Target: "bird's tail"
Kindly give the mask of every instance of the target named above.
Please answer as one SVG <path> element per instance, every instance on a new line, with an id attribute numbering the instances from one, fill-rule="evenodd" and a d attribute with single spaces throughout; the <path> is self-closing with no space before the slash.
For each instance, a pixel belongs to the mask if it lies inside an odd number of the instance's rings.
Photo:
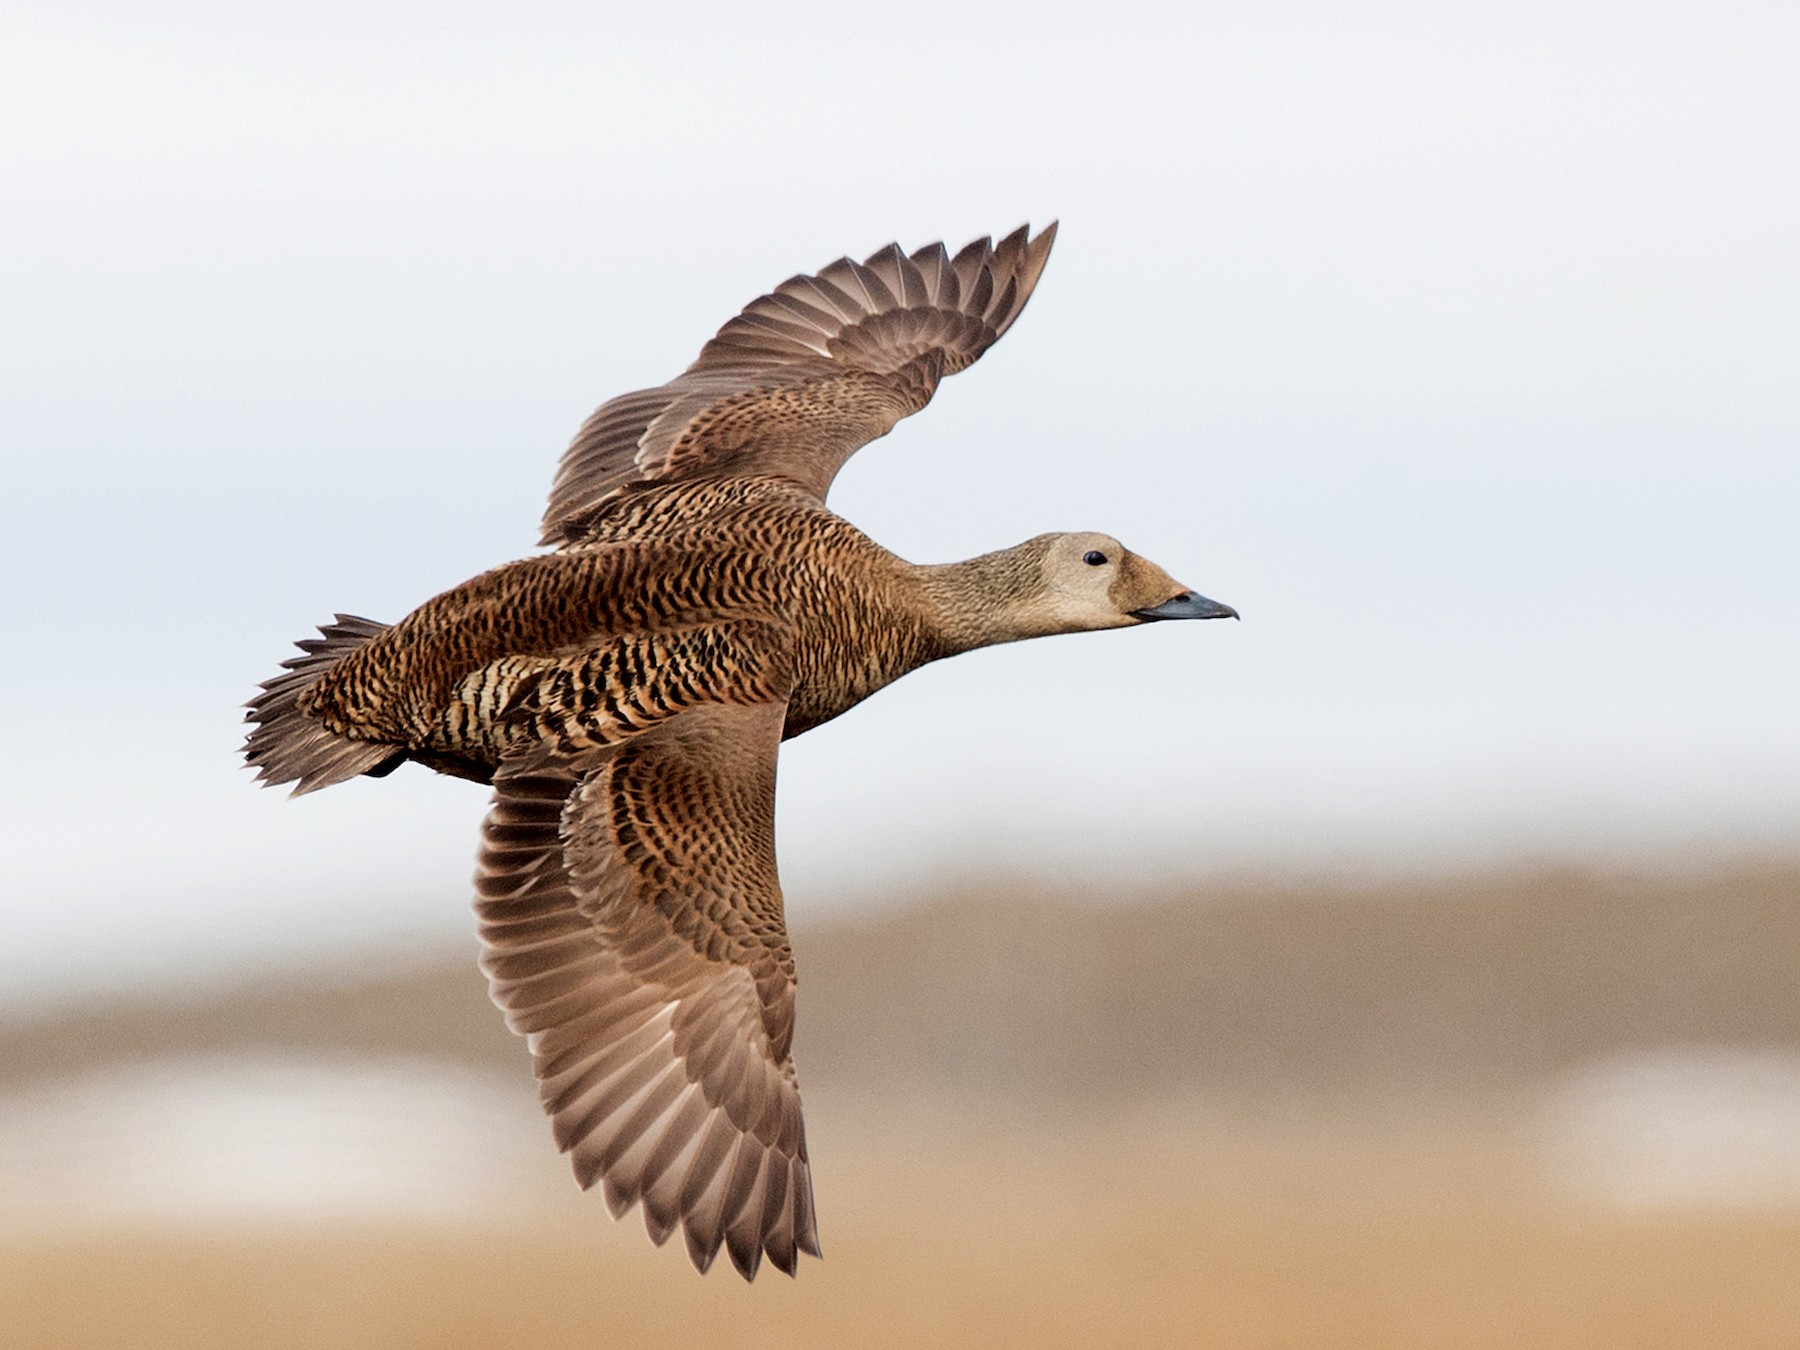
<path id="1" fill-rule="evenodd" d="M 258 781 L 273 785 L 295 781 L 294 796 L 365 774 L 384 775 L 405 760 L 405 750 L 393 744 L 353 739 L 334 733 L 297 707 L 303 693 L 345 657 L 387 629 L 388 624 L 340 613 L 333 623 L 320 627 L 321 638 L 301 640 L 296 644 L 304 654 L 283 662 L 284 672 L 261 685 L 263 692 L 247 704 L 246 721 L 255 724 L 247 736 L 244 751 L 246 761 L 258 769 Z"/>

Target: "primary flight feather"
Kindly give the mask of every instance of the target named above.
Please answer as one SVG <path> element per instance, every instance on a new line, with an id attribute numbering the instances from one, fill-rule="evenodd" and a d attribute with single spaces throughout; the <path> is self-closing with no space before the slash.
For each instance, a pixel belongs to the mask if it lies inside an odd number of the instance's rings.
<path id="1" fill-rule="evenodd" d="M 531 1049 L 544 1108 L 582 1186 L 599 1185 L 615 1216 L 638 1204 L 658 1245 L 679 1228 L 695 1266 L 706 1271 L 722 1247 L 747 1279 L 765 1258 L 791 1275 L 799 1253 L 820 1254 L 792 1043 L 795 979 L 774 855 L 774 787 L 778 743 L 833 718 L 908 671 L 959 651 L 1041 635 L 1233 615 L 1101 533 L 1050 534 L 960 563 L 915 566 L 880 547 L 824 505 L 831 482 L 850 454 L 928 403 L 940 379 L 970 365 L 1013 324 L 1032 294 L 1054 242 L 1055 226 L 972 243 L 952 257 L 939 243 L 906 255 L 896 246 L 789 280 L 730 320 L 675 380 L 608 401 L 582 426 L 557 471 L 541 536 L 555 551 L 502 566 L 437 596 L 392 626 L 341 614 L 249 704 L 246 758 L 266 781 L 304 792 L 411 762 L 494 786 L 479 853 L 475 903 L 492 997 Z"/>

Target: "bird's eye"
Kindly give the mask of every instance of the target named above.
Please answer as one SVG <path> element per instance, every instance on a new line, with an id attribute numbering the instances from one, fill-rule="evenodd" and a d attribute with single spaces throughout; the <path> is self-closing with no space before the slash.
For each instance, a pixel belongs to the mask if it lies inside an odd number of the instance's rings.
<path id="1" fill-rule="evenodd" d="M 1108 561 L 1106 554 L 1096 550 L 1085 553 L 1083 561 L 1090 566 L 1102 566 Z"/>

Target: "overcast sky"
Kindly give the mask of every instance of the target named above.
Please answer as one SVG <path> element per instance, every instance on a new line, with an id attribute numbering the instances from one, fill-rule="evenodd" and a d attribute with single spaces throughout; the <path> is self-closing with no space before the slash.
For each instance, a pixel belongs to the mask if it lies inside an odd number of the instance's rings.
<path id="1" fill-rule="evenodd" d="M 1108 876 L 1542 856 L 1685 856 L 1792 843 L 1800 813 L 1800 80 L 1800 11 L 1790 4 L 1314 5 L 488 5 L 60 5 L 0 19 L 0 556 L 10 637 L 0 666 L 2 946 L 16 991 L 254 954 L 461 934 L 483 790 L 414 769 L 289 803 L 235 767 L 241 702 L 334 609 L 389 619 L 477 571 L 528 552 L 557 454 L 593 405 L 676 373 L 724 318 L 786 275 L 897 239 L 909 248 L 1061 217 L 1059 244 L 1028 314 L 998 348 L 845 470 L 832 505 L 908 558 L 944 561 L 1055 529 L 1104 529 L 1245 615 L 1242 624 L 1166 625 L 982 652 L 921 672 L 782 754 L 781 851 L 791 911 L 812 916 L 977 866 Z"/>

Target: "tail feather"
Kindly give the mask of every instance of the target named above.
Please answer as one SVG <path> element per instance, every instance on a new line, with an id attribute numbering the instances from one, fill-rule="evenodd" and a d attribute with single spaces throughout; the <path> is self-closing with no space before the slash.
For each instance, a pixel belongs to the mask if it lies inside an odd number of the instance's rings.
<path id="1" fill-rule="evenodd" d="M 352 739 L 334 733 L 298 708 L 300 696 L 344 657 L 387 629 L 388 624 L 340 613 L 333 623 L 320 627 L 321 637 L 297 642 L 304 655 L 283 662 L 284 672 L 261 685 L 263 692 L 247 704 L 246 721 L 255 724 L 247 736 L 244 751 L 246 761 L 258 770 L 258 781 L 272 785 L 295 781 L 292 795 L 299 795 L 367 773 L 387 773 L 406 757 L 403 749 L 393 744 Z"/>

